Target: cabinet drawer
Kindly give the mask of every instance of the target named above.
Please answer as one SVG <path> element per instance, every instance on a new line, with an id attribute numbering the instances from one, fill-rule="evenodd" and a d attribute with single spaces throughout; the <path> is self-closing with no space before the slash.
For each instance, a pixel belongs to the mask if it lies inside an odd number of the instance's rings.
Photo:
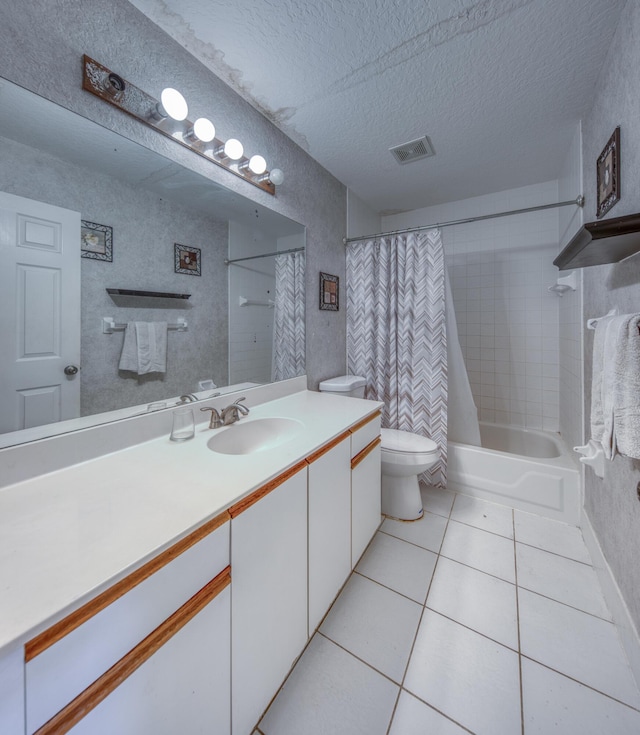
<path id="1" fill-rule="evenodd" d="M 229 564 L 229 523 L 226 515 L 204 527 L 215 529 L 202 537 L 202 531 L 197 531 L 72 614 L 28 643 L 25 648 L 27 733 L 34 732 L 124 656 Z"/>
<path id="2" fill-rule="evenodd" d="M 351 430 L 352 435 L 351 442 L 351 457 L 353 458 L 359 453 L 380 435 L 381 423 L 381 418 L 379 413 L 365 419 L 366 423 L 362 423 L 356 426 L 355 430 Z"/>

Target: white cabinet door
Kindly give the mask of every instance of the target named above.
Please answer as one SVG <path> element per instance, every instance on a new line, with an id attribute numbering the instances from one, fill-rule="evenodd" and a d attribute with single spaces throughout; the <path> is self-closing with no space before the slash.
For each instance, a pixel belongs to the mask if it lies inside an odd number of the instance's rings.
<path id="1" fill-rule="evenodd" d="M 160 648 L 73 728 L 69 732 L 75 735 L 141 735 L 175 735 L 182 732 L 191 735 L 227 735 L 230 731 L 230 644 L 229 637 L 230 615 L 230 587 L 227 587 Z"/>
<path id="2" fill-rule="evenodd" d="M 234 735 L 249 735 L 307 642 L 307 468 L 302 469 L 231 520 L 232 606 L 232 727 Z"/>
<path id="3" fill-rule="evenodd" d="M 352 507 L 352 565 L 354 568 L 381 523 L 381 452 L 379 444 L 372 443 L 354 458 L 351 481 Z"/>
<path id="4" fill-rule="evenodd" d="M 24 648 L 20 647 L 0 656 L 0 734 L 5 735 L 24 735 L 25 729 L 25 720 L 24 709 L 25 705 L 24 684 Z"/>
<path id="5" fill-rule="evenodd" d="M 350 438 L 348 437 L 309 465 L 308 493 L 309 511 L 309 635 L 313 634 L 351 571 L 351 508 L 350 485 L 351 477 L 350 458 Z"/>

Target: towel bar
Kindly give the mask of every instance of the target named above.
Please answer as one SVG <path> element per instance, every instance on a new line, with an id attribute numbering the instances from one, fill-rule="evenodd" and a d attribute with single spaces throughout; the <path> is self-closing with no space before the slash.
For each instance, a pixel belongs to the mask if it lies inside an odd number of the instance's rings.
<path id="1" fill-rule="evenodd" d="M 102 317 L 102 332 L 105 334 L 110 334 L 116 331 L 122 331 L 126 329 L 128 323 L 116 323 L 112 317 Z M 170 330 L 185 331 L 189 328 L 186 319 L 180 318 L 176 323 L 168 323 L 166 327 Z"/>
<path id="2" fill-rule="evenodd" d="M 612 316 L 618 316 L 618 308 L 613 308 L 603 317 L 589 319 L 586 323 L 587 329 L 591 330 L 595 330 L 598 322 L 600 319 Z"/>

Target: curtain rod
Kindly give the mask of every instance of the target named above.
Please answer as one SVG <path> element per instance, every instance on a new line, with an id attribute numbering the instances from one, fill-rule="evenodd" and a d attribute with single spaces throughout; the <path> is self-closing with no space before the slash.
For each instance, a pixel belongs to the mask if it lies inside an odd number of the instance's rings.
<path id="1" fill-rule="evenodd" d="M 580 207 L 584 207 L 584 196 L 580 195 L 574 200 L 560 202 L 491 214 L 472 217 L 464 219 L 455 220 L 410 228 L 356 237 L 347 238 L 343 238 L 343 243 L 345 246 L 350 243 L 368 239 L 372 239 L 385 236 L 398 235 L 430 229 L 439 228 L 455 225 L 470 223 L 483 220 L 508 216 L 573 205 Z"/>
<path id="2" fill-rule="evenodd" d="M 225 265 L 233 264 L 234 263 L 243 261 L 275 256 L 279 255 L 304 251 L 306 249 L 303 247 L 295 248 L 252 256 L 249 256 L 241 258 L 231 259 L 232 260 L 226 259 L 224 261 Z"/>

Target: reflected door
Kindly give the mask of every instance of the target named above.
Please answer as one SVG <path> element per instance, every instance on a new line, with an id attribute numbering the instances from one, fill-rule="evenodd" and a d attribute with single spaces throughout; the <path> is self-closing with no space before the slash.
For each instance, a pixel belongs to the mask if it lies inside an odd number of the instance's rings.
<path id="1" fill-rule="evenodd" d="M 0 192 L 0 344 L 4 346 L 0 354 L 0 432 L 10 432 L 80 416 L 80 380 L 78 372 L 80 365 L 80 213 Z"/>

